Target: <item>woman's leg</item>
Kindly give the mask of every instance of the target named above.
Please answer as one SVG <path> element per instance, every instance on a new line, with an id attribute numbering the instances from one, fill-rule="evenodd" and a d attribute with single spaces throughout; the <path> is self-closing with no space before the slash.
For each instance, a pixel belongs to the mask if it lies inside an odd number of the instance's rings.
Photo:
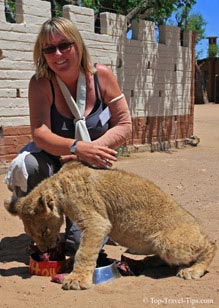
<path id="1" fill-rule="evenodd" d="M 24 156 L 24 158 L 20 157 L 24 162 L 17 164 L 16 168 L 20 168 L 20 170 L 16 170 L 15 177 L 18 177 L 19 174 L 25 174 L 23 177 L 23 181 L 27 181 L 25 186 L 24 183 L 20 186 L 16 184 L 13 188 L 8 188 L 13 191 L 14 196 L 18 198 L 22 197 L 26 195 L 38 184 L 43 180 L 57 172 L 61 167 L 61 165 L 58 158 L 51 155 L 43 151 L 35 153 L 30 153 Z M 23 190 L 26 185 L 26 188 L 25 191 Z M 15 178 L 15 182 L 19 182 L 16 180 Z"/>

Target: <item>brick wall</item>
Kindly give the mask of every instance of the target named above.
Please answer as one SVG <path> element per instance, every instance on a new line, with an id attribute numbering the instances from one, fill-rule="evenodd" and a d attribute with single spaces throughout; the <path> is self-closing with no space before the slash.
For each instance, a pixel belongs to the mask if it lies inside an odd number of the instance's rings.
<path id="1" fill-rule="evenodd" d="M 128 102 L 133 122 L 133 135 L 128 144 L 138 150 L 140 145 L 147 145 L 158 144 L 157 149 L 162 148 L 164 143 L 178 144 L 179 140 L 183 141 L 193 134 L 194 76 L 194 40 L 191 31 L 186 31 L 181 35 L 180 28 L 169 26 L 160 27 L 158 43 L 155 39 L 155 28 L 152 22 L 146 21 L 132 22 L 132 39 L 127 39 L 126 33 L 127 27 L 126 17 L 110 13 L 102 13 L 100 17 L 100 34 L 94 32 L 94 13 L 91 9 L 68 5 L 63 8 L 63 16 L 75 22 L 83 37 L 90 52 L 93 62 L 103 63 L 111 67 L 116 76 Z M 0 161 L 3 164 L 14 157 L 20 147 L 30 140 L 29 115 L 27 91 L 29 80 L 34 72 L 32 57 L 32 52 L 35 39 L 39 29 L 39 25 L 51 16 L 49 2 L 38 0 L 33 1 L 21 0 L 16 0 L 16 24 L 6 23 L 4 12 L 4 0 L 0 0 L 0 142 L 1 146 Z"/>
<path id="2" fill-rule="evenodd" d="M 203 59 L 198 61 L 199 68 L 200 69 L 196 71 L 196 93 L 195 97 L 196 99 L 195 103 L 204 103 L 202 92 L 202 88 L 204 83 L 205 85 L 209 101 L 212 102 L 219 103 L 219 58 L 217 57 L 211 57 L 209 58 Z"/>

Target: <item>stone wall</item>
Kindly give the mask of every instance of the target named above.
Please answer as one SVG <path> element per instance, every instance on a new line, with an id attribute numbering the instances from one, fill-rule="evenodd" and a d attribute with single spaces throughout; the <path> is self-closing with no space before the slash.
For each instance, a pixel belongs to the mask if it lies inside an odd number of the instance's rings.
<path id="1" fill-rule="evenodd" d="M 127 26 L 126 17 L 110 13 L 102 13 L 100 17 L 100 34 L 94 32 L 94 13 L 91 9 L 68 5 L 63 8 L 63 16 L 75 22 L 83 37 L 90 52 L 93 61 L 106 64 L 113 70 L 127 99 L 132 117 L 133 125 L 133 135 L 128 144 L 136 150 L 148 145 L 153 148 L 162 149 L 170 144 L 179 144 L 179 140 L 184 140 L 192 135 L 193 129 L 194 81 L 194 41 L 192 32 L 188 31 L 182 34 L 179 28 L 168 26 L 160 27 L 158 44 L 155 39 L 155 28 L 152 22 L 146 21 L 132 22 L 132 39 L 127 39 Z M 28 99 L 28 82 L 34 71 L 32 57 L 33 45 L 40 26 L 45 20 L 51 17 L 50 3 L 42 0 L 16 0 L 16 23 L 6 23 L 4 8 L 4 0 L 0 0 L 0 146 L 0 160 L 2 164 L 12 159 L 22 145 L 26 143 L 30 138 Z"/>

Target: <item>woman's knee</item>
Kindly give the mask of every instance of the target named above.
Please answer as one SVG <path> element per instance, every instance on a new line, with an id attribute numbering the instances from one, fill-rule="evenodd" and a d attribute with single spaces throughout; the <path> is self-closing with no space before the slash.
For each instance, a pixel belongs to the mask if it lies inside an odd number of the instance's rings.
<path id="1" fill-rule="evenodd" d="M 28 154 L 25 158 L 24 162 L 25 164 L 26 170 L 28 175 L 27 180 L 27 191 L 29 192 L 39 183 L 45 178 L 44 173 L 43 175 L 41 171 L 40 173 L 40 167 L 39 162 L 35 156 L 31 154 Z"/>
<path id="2" fill-rule="evenodd" d="M 41 152 L 37 153 L 32 153 L 28 154 L 25 158 L 25 165 L 27 172 L 28 176 L 27 183 L 28 188 L 28 192 L 33 189 L 36 185 L 46 178 L 51 176 L 58 171 L 59 167 L 55 159 L 54 159 L 45 153 L 44 152 Z"/>
<path id="3" fill-rule="evenodd" d="M 25 158 L 24 161 L 28 176 L 35 175 L 33 174 L 39 173 L 39 164 L 37 160 L 32 154 L 28 154 Z"/>

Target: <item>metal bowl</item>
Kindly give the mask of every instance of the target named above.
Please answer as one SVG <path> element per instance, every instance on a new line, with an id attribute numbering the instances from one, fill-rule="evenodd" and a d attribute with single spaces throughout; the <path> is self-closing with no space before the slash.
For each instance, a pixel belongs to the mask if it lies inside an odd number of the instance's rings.
<path id="1" fill-rule="evenodd" d="M 108 282 L 121 277 L 121 275 L 117 267 L 115 262 L 112 263 L 106 266 L 100 267 L 95 268 L 93 278 L 93 283 L 95 284 L 99 284 Z"/>

